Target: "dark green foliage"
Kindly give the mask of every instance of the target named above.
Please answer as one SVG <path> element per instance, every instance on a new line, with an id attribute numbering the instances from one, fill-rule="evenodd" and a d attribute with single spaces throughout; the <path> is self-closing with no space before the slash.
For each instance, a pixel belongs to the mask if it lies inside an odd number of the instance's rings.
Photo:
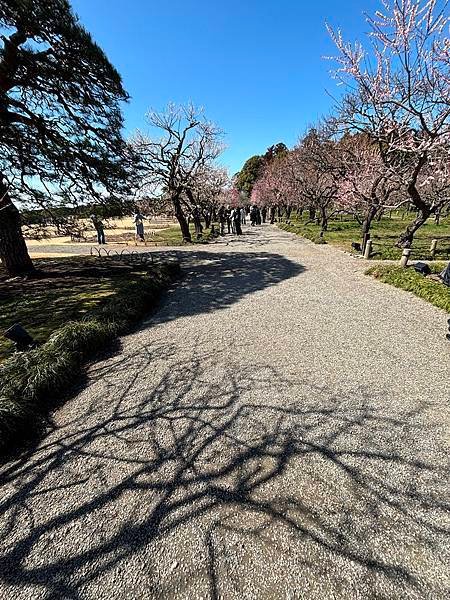
<path id="1" fill-rule="evenodd" d="M 14 204 L 18 202 L 30 208 L 42 208 L 51 216 L 53 206 L 77 206 L 87 202 L 103 202 L 126 192 L 127 168 L 127 151 L 122 135 L 121 102 L 128 100 L 119 75 L 104 53 L 78 21 L 67 0 L 3 0 L 0 4 L 0 83 L 0 206 L 4 217 L 0 222 L 0 256 L 11 274 L 29 270 L 31 264 L 21 239 L 19 223 Z M 13 261 L 13 254 L 20 251 L 21 257 Z"/>
<path id="2" fill-rule="evenodd" d="M 10 181 L 9 194 L 12 200 L 34 198 L 40 206 L 54 202 L 56 196 L 62 201 L 71 199 L 75 201 L 80 194 L 97 195 L 93 185 L 98 182 L 108 189 L 122 181 L 124 174 L 120 158 L 123 153 L 124 143 L 121 136 L 122 120 L 120 102 L 127 99 L 120 77 L 103 52 L 78 21 L 66 0 L 7 0 L 0 4 L 0 25 L 6 33 L 0 52 L 0 130 L 2 142 L 0 170 Z M 56 188 L 51 199 L 31 177 L 35 177 Z M 25 176 L 25 181 L 15 183 L 12 174 Z"/>
<path id="3" fill-rule="evenodd" d="M 179 264 L 169 263 L 150 268 L 146 276 L 136 281 L 131 280 L 125 285 L 121 286 L 117 295 L 92 311 L 82 320 L 70 322 L 55 331 L 43 345 L 31 351 L 15 354 L 0 364 L 0 449 L 4 450 L 13 444 L 28 436 L 37 428 L 42 427 L 53 399 L 65 391 L 79 374 L 84 361 L 100 350 L 108 346 L 117 335 L 125 332 L 154 306 L 161 292 L 179 272 Z"/>
<path id="4" fill-rule="evenodd" d="M 254 184 L 260 175 L 264 164 L 264 156 L 255 155 L 247 160 L 237 177 L 237 188 L 248 196 L 249 198 Z"/>
<path id="5" fill-rule="evenodd" d="M 288 153 L 288 147 L 283 143 L 281 142 L 276 144 L 269 147 L 266 152 L 263 158 L 266 163 L 270 162 L 276 158 L 280 158 L 284 156 Z"/>
<path id="6" fill-rule="evenodd" d="M 404 269 L 395 265 L 377 265 L 367 270 L 365 274 L 373 276 L 381 281 L 410 292 L 443 310 L 450 314 L 450 288 L 435 280 L 424 276 L 418 273 L 411 267 Z M 436 263 L 429 265 L 434 274 L 441 273 L 445 266 L 445 263 Z"/>

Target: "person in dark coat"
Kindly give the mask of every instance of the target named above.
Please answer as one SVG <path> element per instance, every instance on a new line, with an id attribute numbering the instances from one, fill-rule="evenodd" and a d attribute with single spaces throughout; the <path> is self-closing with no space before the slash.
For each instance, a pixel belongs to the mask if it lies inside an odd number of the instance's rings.
<path id="1" fill-rule="evenodd" d="M 218 217 L 220 228 L 220 235 L 224 236 L 225 232 L 225 225 L 227 221 L 226 212 L 225 206 L 221 205 L 218 211 Z"/>
<path id="2" fill-rule="evenodd" d="M 96 230 L 97 234 L 97 240 L 99 245 L 106 244 L 103 222 L 96 215 L 92 215 L 91 220 Z"/>
<path id="3" fill-rule="evenodd" d="M 266 223 L 267 212 L 267 208 L 268 207 L 264 206 L 261 211 L 262 221 L 264 223 Z"/>
<path id="4" fill-rule="evenodd" d="M 232 231 L 232 226 L 231 209 L 229 205 L 228 205 L 226 209 L 226 216 L 227 228 L 227 232 L 229 235 Z"/>
<path id="5" fill-rule="evenodd" d="M 242 235 L 241 220 L 241 209 L 238 207 L 234 209 L 234 230 L 237 235 Z"/>

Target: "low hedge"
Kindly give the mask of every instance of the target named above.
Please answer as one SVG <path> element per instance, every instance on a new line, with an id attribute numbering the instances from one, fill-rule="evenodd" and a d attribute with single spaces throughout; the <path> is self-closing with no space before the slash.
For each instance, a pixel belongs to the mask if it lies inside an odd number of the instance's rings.
<path id="1" fill-rule="evenodd" d="M 83 320 L 70 322 L 54 332 L 44 344 L 26 352 L 18 352 L 0 364 L 0 451 L 6 451 L 42 427 L 51 405 L 50 401 L 61 395 L 80 373 L 84 362 L 97 352 L 105 348 L 119 335 L 123 334 L 153 308 L 161 293 L 179 273 L 179 265 L 175 263 L 166 263 L 152 268 L 146 276 L 138 281 L 132 281 L 120 290 L 120 294 L 86 316 Z"/>

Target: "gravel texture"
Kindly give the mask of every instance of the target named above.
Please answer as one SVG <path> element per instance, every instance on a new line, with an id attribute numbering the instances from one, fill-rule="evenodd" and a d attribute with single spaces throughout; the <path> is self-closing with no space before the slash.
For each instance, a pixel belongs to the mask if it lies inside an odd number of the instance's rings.
<path id="1" fill-rule="evenodd" d="M 182 258 L 186 275 L 139 331 L 123 339 L 121 351 L 91 366 L 85 386 L 55 413 L 50 432 L 34 449 L 0 469 L 0 597 L 4 600 L 41 599 L 291 599 L 312 600 L 345 599 L 443 599 L 449 597 L 449 551 L 448 420 L 450 344 L 445 340 L 446 314 L 411 295 L 364 276 L 366 264 L 327 246 L 317 246 L 269 226 L 247 231 L 242 238 L 175 252 Z"/>

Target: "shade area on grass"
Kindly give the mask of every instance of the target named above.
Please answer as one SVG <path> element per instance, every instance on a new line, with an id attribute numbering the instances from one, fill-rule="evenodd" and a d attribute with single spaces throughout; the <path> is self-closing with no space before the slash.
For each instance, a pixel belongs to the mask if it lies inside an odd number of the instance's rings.
<path id="1" fill-rule="evenodd" d="M 61 259 L 44 259 L 35 261 L 40 276 L 34 278 L 7 280 L 5 273 L 0 270 L 0 333 L 15 323 L 21 323 L 39 343 L 45 342 L 54 331 L 68 322 L 81 319 L 107 301 L 125 293 L 131 283 L 138 282 L 148 275 L 148 270 L 141 267 L 108 260 L 99 260 L 92 257 L 72 257 Z M 14 345 L 0 335 L 0 362 L 13 352 Z"/>

